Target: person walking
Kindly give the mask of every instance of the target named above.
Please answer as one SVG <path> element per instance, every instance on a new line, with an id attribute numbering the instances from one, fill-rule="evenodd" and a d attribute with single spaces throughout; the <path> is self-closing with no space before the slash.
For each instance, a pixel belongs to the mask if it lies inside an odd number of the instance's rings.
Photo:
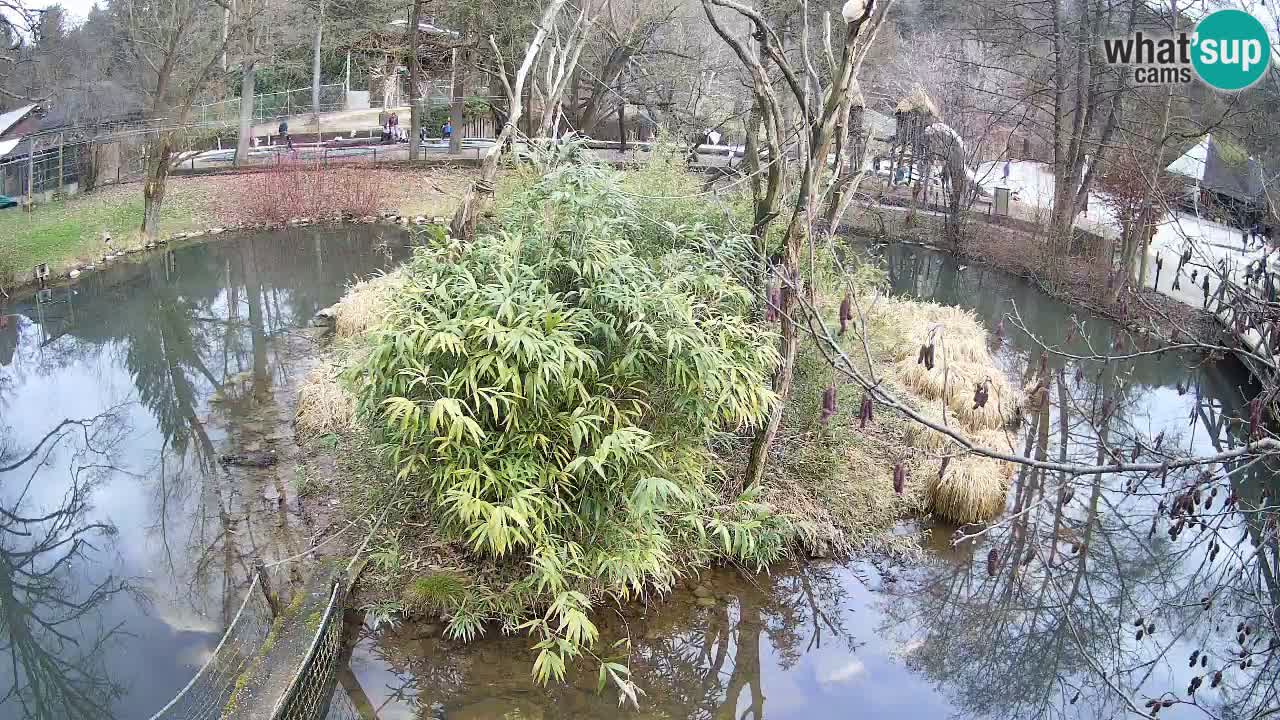
<path id="1" fill-rule="evenodd" d="M 393 142 L 400 142 L 399 129 L 399 120 L 397 112 L 392 112 L 388 118 L 389 132 Z"/>
<path id="2" fill-rule="evenodd" d="M 289 132 L 287 120 L 285 117 L 281 117 L 278 129 L 278 133 L 284 141 L 289 151 L 293 151 L 294 150 Z"/>
<path id="3" fill-rule="evenodd" d="M 453 132 L 453 128 L 450 120 L 447 119 L 441 127 L 441 136 L 443 140 L 447 141 L 451 139 Z"/>

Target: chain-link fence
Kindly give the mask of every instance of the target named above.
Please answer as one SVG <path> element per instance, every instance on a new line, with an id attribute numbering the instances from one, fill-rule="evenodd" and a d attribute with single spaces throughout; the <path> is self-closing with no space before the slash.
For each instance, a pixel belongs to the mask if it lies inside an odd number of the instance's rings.
<path id="1" fill-rule="evenodd" d="M 25 142 L 15 147 L 0 164 L 0 194 L 16 198 L 47 193 L 61 192 L 65 188 L 79 183 L 82 171 L 82 152 L 86 143 L 65 144 L 54 142 Z"/>
<path id="2" fill-rule="evenodd" d="M 301 662 L 289 686 L 274 707 L 270 720 L 324 720 L 329 717 L 331 701 L 334 694 L 343 641 L 342 633 L 345 597 L 345 583 L 340 580 L 334 580 L 329 602 L 324 611 L 312 642 Z"/>
<path id="3" fill-rule="evenodd" d="M 316 112 L 317 108 L 313 103 L 313 88 L 307 87 L 254 96 L 253 117 L 255 121 L 264 121 L 280 117 Z M 240 98 L 199 106 L 193 111 L 193 121 L 203 124 L 222 124 L 233 125 L 239 122 L 240 108 Z M 331 112 L 343 110 L 346 106 L 346 86 L 341 83 L 320 85 L 319 112 Z"/>
<path id="4" fill-rule="evenodd" d="M 270 632 L 273 620 L 272 611 L 261 588 L 259 580 L 256 576 L 245 593 L 245 598 L 218 645 L 207 662 L 169 704 L 152 716 L 151 720 L 217 720 L 222 717 L 237 688 L 237 684 L 260 654 Z"/>

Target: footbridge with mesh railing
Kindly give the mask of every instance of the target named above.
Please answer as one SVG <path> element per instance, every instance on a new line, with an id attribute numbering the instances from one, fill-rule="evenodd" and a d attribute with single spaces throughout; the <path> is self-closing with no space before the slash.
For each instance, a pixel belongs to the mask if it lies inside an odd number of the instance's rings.
<path id="1" fill-rule="evenodd" d="M 361 555 L 382 521 L 380 517 L 346 566 L 320 561 L 308 579 L 286 601 L 272 590 L 266 565 L 256 561 L 252 579 L 241 604 L 207 662 L 178 694 L 149 720 L 377 720 L 367 703 L 356 704 L 338 678 L 347 663 L 343 640 L 345 603 L 363 566 Z M 272 563 L 276 565 L 297 560 L 339 537 L 354 523 L 300 556 Z"/>

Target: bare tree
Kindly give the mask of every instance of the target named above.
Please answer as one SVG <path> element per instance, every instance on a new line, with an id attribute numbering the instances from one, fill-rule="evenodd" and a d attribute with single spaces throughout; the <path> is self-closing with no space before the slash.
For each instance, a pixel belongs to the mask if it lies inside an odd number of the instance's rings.
<path id="1" fill-rule="evenodd" d="M 188 123 L 193 105 L 207 88 L 219 67 L 224 51 L 235 32 L 221 36 L 223 13 L 229 6 L 218 0 L 177 0 L 173 2 L 153 2 L 149 0 L 128 0 L 119 5 L 117 18 L 131 58 L 135 62 L 141 77 L 137 78 L 146 99 L 145 117 L 154 128 L 147 141 L 144 186 L 144 213 L 140 229 L 144 242 L 156 239 L 173 154 L 181 128 Z M 242 24 L 250 19 L 241 16 Z"/>
<path id="2" fill-rule="evenodd" d="M 784 406 L 790 393 L 799 338 L 797 297 L 801 291 L 800 260 L 802 248 L 806 246 L 822 200 L 819 191 L 839 117 L 847 117 L 855 76 L 868 47 L 893 0 L 850 1 L 842 11 L 846 26 L 842 57 L 838 64 L 832 62 L 830 78 L 826 87 L 809 61 L 801 74 L 784 55 L 778 33 L 760 12 L 731 0 L 702 0 L 705 13 L 717 33 L 734 51 L 751 76 L 753 94 L 763 122 L 769 152 L 768 163 L 771 171 L 769 195 L 778 193 L 773 176 L 781 171 L 783 107 L 774 90 L 764 61 L 770 62 L 782 75 L 799 108 L 807 152 L 796 188 L 797 195 L 783 239 L 783 253 L 777 272 L 782 279 L 775 307 L 781 318 L 781 363 L 774 377 L 774 390 L 781 399 L 753 440 L 744 486 L 757 485 L 764 475 L 768 454 L 781 424 Z M 759 53 L 753 53 L 718 20 L 714 7 L 727 8 L 750 22 L 753 29 L 752 37 L 761 45 Z M 751 232 L 758 238 L 764 238 L 769 220 L 767 214 L 762 218 L 758 206 L 756 225 Z"/>
<path id="3" fill-rule="evenodd" d="M 489 35 L 489 44 L 495 58 L 493 74 L 501 81 L 508 107 L 507 117 L 493 144 L 484 154 L 479 175 L 467 190 L 451 224 L 452 233 L 458 238 L 469 239 L 474 236 L 479 217 L 492 202 L 498 163 L 507 145 L 513 138 L 524 111 L 524 96 L 525 84 L 541 49 L 555 25 L 556 19 L 568 0 L 550 0 L 532 37 L 525 48 L 523 60 L 512 75 L 508 73 L 506 63 L 493 35 Z"/>

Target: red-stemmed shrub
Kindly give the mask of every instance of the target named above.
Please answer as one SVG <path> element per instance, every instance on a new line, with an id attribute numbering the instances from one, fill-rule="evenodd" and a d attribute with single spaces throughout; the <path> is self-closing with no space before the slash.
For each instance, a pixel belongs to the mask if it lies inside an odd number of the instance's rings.
<path id="1" fill-rule="evenodd" d="M 332 164 L 309 160 L 283 159 L 280 163 L 260 172 L 244 175 L 238 187 L 238 213 L 245 222 L 278 225 L 295 219 L 332 220 L 344 217 L 360 217 L 379 214 L 387 204 L 388 171 L 379 168 L 371 162 Z"/>

